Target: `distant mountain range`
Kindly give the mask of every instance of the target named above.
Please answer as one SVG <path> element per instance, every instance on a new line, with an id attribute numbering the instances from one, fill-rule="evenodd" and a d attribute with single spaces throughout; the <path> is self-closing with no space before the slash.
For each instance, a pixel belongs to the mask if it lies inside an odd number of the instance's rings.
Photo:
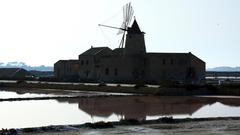
<path id="1" fill-rule="evenodd" d="M 208 68 L 207 71 L 219 71 L 232 72 L 240 72 L 240 67 L 232 67 L 224 66 L 220 66 L 222 67 Z"/>
<path id="2" fill-rule="evenodd" d="M 51 66 L 43 66 L 45 65 L 37 66 L 32 66 L 28 65 L 23 62 L 15 62 L 1 63 L 0 61 L 0 68 L 22 68 L 29 71 L 31 70 L 32 72 L 32 70 L 37 71 L 53 71 L 53 67 Z"/>

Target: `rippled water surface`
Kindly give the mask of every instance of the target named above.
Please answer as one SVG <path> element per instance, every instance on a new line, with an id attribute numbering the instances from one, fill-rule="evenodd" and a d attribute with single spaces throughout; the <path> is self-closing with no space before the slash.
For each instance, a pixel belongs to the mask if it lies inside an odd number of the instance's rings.
<path id="1" fill-rule="evenodd" d="M 240 97 L 167 97 L 145 96 L 129 96 L 115 97 L 104 97 L 71 99 L 57 100 L 42 100 L 20 101 L 11 101 L 13 102 L 4 101 L 0 102 L 0 128 L 14 128 L 43 126 L 52 125 L 75 124 L 80 124 L 88 122 L 107 121 L 117 121 L 121 119 L 137 119 L 141 120 L 146 119 L 156 119 L 163 116 L 172 116 L 176 118 L 183 118 L 190 117 L 194 118 L 198 117 L 217 117 L 240 116 Z M 14 92 L 4 92 L 0 91 L 0 99 L 7 98 L 50 96 L 47 94 L 18 94 Z"/>

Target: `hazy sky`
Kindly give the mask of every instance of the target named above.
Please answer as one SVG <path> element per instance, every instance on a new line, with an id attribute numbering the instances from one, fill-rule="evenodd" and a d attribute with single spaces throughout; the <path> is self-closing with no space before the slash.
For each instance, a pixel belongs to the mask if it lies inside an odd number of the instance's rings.
<path id="1" fill-rule="evenodd" d="M 115 26 L 120 26 L 122 17 L 122 6 L 130 0 L 0 0 L 0 62 L 22 61 L 30 65 L 47 65 L 51 66 L 57 61 L 61 59 L 77 59 L 79 54 L 93 46 L 108 46 L 113 49 L 119 46 L 120 35 L 116 35 L 117 30 L 98 27 L 99 23 Z M 148 52 L 191 52 L 206 62 L 207 68 L 219 66 L 240 66 L 240 0 L 132 0 L 132 4 L 134 9 L 136 18 L 141 28 L 145 33 L 146 48 Z"/>

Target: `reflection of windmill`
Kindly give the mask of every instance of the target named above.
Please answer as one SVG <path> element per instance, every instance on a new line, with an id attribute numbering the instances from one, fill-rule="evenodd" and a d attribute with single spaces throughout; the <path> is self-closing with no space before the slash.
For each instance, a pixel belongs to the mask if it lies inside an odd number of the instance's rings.
<path id="1" fill-rule="evenodd" d="M 127 3 L 123 8 L 123 22 L 120 28 L 119 27 L 115 27 L 101 24 L 98 25 L 100 26 L 107 27 L 116 29 L 120 29 L 119 30 L 117 34 L 123 34 L 119 47 L 119 48 L 123 48 L 124 47 L 124 43 L 126 34 L 126 31 L 128 31 L 128 26 L 129 26 L 132 19 L 133 15 L 134 12 L 132 7 L 131 4 L 132 3 Z"/>

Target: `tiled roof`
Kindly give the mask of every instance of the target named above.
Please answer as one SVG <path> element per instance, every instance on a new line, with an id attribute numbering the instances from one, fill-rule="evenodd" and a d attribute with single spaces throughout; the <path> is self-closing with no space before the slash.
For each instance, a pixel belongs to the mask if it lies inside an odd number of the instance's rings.
<path id="1" fill-rule="evenodd" d="M 99 53 L 105 49 L 110 49 L 107 47 L 93 47 L 89 49 L 80 55 L 95 55 Z"/>
<path id="2" fill-rule="evenodd" d="M 113 50 L 113 54 L 116 55 L 123 55 L 124 48 L 117 48 Z"/>

